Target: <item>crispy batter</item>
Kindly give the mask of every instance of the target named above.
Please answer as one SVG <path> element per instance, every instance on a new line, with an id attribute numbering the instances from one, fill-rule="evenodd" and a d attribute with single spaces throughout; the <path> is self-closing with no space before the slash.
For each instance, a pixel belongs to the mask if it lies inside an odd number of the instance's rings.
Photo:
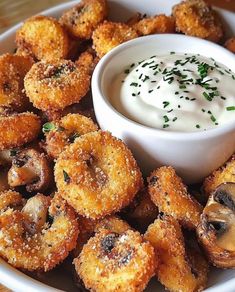
<path id="1" fill-rule="evenodd" d="M 17 268 L 22 268 L 30 271 L 37 270 L 49 271 L 68 256 L 69 251 L 75 247 L 78 234 L 78 227 L 75 213 L 72 208 L 68 206 L 64 200 L 58 195 L 53 198 L 51 202 L 49 197 L 46 197 L 42 195 L 36 195 L 27 202 L 22 211 L 9 208 L 0 215 L 0 226 L 1 230 L 0 243 L 0 255 L 8 261 L 13 266 Z M 39 220 L 43 214 L 47 214 L 47 209 L 53 221 L 52 224 Z M 34 209 L 35 203 L 38 208 L 39 209 Z M 34 198 L 34 203 L 29 203 Z M 31 204 L 30 208 L 27 204 Z M 45 208 L 44 212 L 41 210 Z"/>
<path id="2" fill-rule="evenodd" d="M 177 5 L 173 7 L 173 15 L 175 18 L 177 31 L 181 32 L 187 35 L 194 36 L 205 39 L 215 42 L 219 42 L 223 36 L 223 30 L 221 21 L 219 17 L 214 10 L 207 5 L 203 0 L 186 0 Z"/>
<path id="3" fill-rule="evenodd" d="M 187 191 L 186 187 L 183 183 L 180 177 L 178 177 L 175 171 L 172 167 L 163 166 L 152 172 L 152 173 L 148 179 L 149 185 L 149 192 L 152 200 L 156 205 L 160 211 L 173 216 L 185 227 L 191 229 L 195 229 L 199 223 L 200 219 L 200 215 L 202 211 L 202 207 Z"/>
<path id="4" fill-rule="evenodd" d="M 34 140 L 38 136 L 41 126 L 40 120 L 38 116 L 32 113 L 26 112 L 24 113 L 16 114 L 9 116 L 0 116 L 0 150 L 9 149 L 14 147 L 18 147 Z"/>
<path id="5" fill-rule="evenodd" d="M 140 36 L 153 34 L 168 33 L 174 33 L 175 31 L 175 22 L 173 17 L 171 16 L 167 16 L 163 14 L 161 14 L 153 17 L 145 18 L 142 19 L 133 25 L 133 27 L 137 32 Z"/>
<path id="6" fill-rule="evenodd" d="M 93 41 L 93 46 L 97 54 L 100 58 L 113 48 L 124 42 L 138 37 L 138 35 L 136 31 L 131 27 L 126 24 L 122 23 L 120 23 L 104 21 L 103 23 L 99 25 L 93 33 L 92 37 Z"/>
<path id="7" fill-rule="evenodd" d="M 24 83 L 23 81 L 26 74 L 30 69 L 33 64 L 32 58 L 17 55 L 9 54 L 5 54 L 0 57 L 0 113 L 4 113 L 5 110 L 19 111 L 26 110 L 29 106 L 29 101 L 25 94 L 23 90 L 24 88 Z"/>
<path id="8" fill-rule="evenodd" d="M 81 215 L 94 219 L 98 219 L 110 214 L 118 211 L 130 203 L 143 184 L 141 173 L 130 151 L 122 141 L 112 136 L 110 133 L 100 131 L 86 134 L 76 139 L 74 143 L 67 147 L 61 154 L 57 160 L 55 167 L 55 178 L 57 186 L 63 196 L 75 209 Z"/>
<path id="9" fill-rule="evenodd" d="M 120 234 L 132 228 L 125 222 L 118 217 L 113 215 L 112 215 L 100 220 L 94 220 L 80 216 L 78 222 L 79 220 L 79 224 L 80 232 L 77 242 L 77 245 L 73 252 L 74 257 L 77 257 L 80 253 L 84 245 L 85 244 L 86 244 L 90 237 L 91 237 L 102 229 L 108 230 L 112 232 Z"/>
<path id="10" fill-rule="evenodd" d="M 165 289 L 175 292 L 181 291 L 184 292 L 193 292 L 200 291 L 206 287 L 208 270 L 208 264 L 200 252 L 195 249 L 186 250 L 184 239 L 180 226 L 177 220 L 170 216 L 161 215 L 149 227 L 144 237 L 151 243 L 155 250 L 157 257 L 159 257 L 159 264 L 156 270 L 156 275 L 161 283 L 167 288 Z"/>
<path id="11" fill-rule="evenodd" d="M 41 192 L 47 190 L 51 183 L 53 179 L 53 173 L 49 162 L 45 154 L 38 151 L 32 148 L 27 148 L 20 151 L 19 150 L 13 158 L 12 165 L 8 173 L 8 182 L 11 187 L 15 187 L 19 186 L 26 185 L 26 190 L 29 192 Z"/>
<path id="12" fill-rule="evenodd" d="M 80 136 L 93 131 L 97 131 L 98 127 L 91 119 L 79 114 L 69 114 L 65 116 L 60 120 L 54 121 L 45 124 L 45 126 L 50 125 L 51 129 L 45 131 L 46 140 L 45 144 L 45 148 L 49 156 L 53 158 L 53 159 L 57 159 L 59 155 L 64 149 L 67 146 L 74 142 L 76 138 L 80 137 Z"/>
<path id="13" fill-rule="evenodd" d="M 134 227 L 142 232 L 145 232 L 148 226 L 157 218 L 158 214 L 158 209 L 154 203 L 152 201 L 146 187 L 139 192 L 129 206 L 126 207 L 121 213 L 124 218 L 125 219 Z"/>
<path id="14" fill-rule="evenodd" d="M 134 292 L 143 291 L 154 272 L 155 266 L 155 259 L 153 247 L 147 242 L 145 242 L 139 233 L 129 230 L 121 234 L 120 234 L 103 229 L 93 237 L 92 237 L 84 247 L 79 257 L 74 260 L 75 267 L 77 272 L 82 279 L 86 287 L 87 288 L 93 291 L 105 291 Z"/>
<path id="15" fill-rule="evenodd" d="M 75 63 L 75 64 L 79 66 L 83 66 L 86 70 L 87 69 L 90 74 L 92 74 L 96 66 L 100 59 L 97 56 L 95 52 L 92 48 L 90 48 L 88 49 L 80 55 L 78 59 Z"/>
<path id="16" fill-rule="evenodd" d="M 2 192 L 0 194 L 1 201 L 0 199 L 0 214 L 1 214 L 10 208 L 16 209 L 18 208 L 23 209 L 21 208 L 25 205 L 25 201 L 19 193 L 11 190 L 6 191 Z"/>
<path id="17" fill-rule="evenodd" d="M 93 31 L 107 16 L 108 9 L 106 0 L 82 0 L 78 5 L 63 13 L 59 21 L 67 30 L 71 36 L 83 39 L 90 39 Z"/>
<path id="18" fill-rule="evenodd" d="M 42 61 L 35 64 L 27 74 L 25 78 L 25 89 L 28 97 L 35 107 L 45 111 L 54 111 L 65 108 L 65 107 L 77 102 L 87 93 L 90 85 L 90 76 L 83 66 L 78 67 L 72 61 L 66 60 L 61 60 L 48 63 Z"/>
<path id="19" fill-rule="evenodd" d="M 212 192 L 221 184 L 227 182 L 231 182 L 235 183 L 235 155 L 233 155 L 227 162 L 218 169 L 213 172 L 204 180 L 203 187 L 204 194 L 208 197 L 209 197 Z"/>
<path id="20" fill-rule="evenodd" d="M 229 50 L 234 53 L 235 53 L 235 37 L 233 37 L 231 38 L 226 41 L 224 46 Z"/>
<path id="21" fill-rule="evenodd" d="M 69 40 L 67 35 L 65 31 L 62 27 L 57 20 L 51 17 L 38 15 L 30 18 L 26 21 L 23 25 L 16 33 L 16 43 L 18 48 L 27 52 L 39 60 L 50 60 L 61 59 L 66 58 L 69 50 Z"/>

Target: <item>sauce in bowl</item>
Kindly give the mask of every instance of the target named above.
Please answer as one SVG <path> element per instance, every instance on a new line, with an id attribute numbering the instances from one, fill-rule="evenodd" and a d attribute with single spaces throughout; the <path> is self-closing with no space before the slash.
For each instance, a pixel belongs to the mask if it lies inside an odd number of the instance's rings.
<path id="1" fill-rule="evenodd" d="M 122 73 L 115 77 L 109 88 L 109 93 L 111 104 L 121 113 L 128 118 L 140 124 L 151 127 L 165 130 L 189 132 L 196 131 L 207 130 L 229 122 L 235 119 L 235 73 L 228 68 L 212 59 L 207 58 L 200 55 L 186 54 L 181 54 L 172 52 L 167 55 L 156 56 L 152 56 L 148 59 L 131 64 L 124 69 Z"/>

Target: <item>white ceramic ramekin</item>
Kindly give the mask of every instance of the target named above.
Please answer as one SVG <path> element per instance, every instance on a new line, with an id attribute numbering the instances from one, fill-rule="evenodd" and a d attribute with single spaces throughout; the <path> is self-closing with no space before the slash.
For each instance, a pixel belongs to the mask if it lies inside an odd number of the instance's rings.
<path id="1" fill-rule="evenodd" d="M 102 58 L 95 70 L 92 79 L 92 91 L 95 114 L 100 127 L 104 130 L 108 130 L 114 135 L 122 139 L 129 147 L 132 151 L 144 173 L 148 175 L 153 169 L 161 165 L 172 165 L 188 184 L 194 183 L 198 182 L 214 170 L 224 163 L 235 150 L 235 112 L 234 115 L 234 121 L 206 131 L 192 132 L 174 132 L 155 129 L 139 124 L 127 118 L 118 112 L 111 104 L 109 100 L 108 88 L 114 79 L 127 65 L 141 60 L 157 54 L 165 54 L 172 51 L 183 53 L 190 53 L 199 54 L 213 58 L 217 61 L 225 65 L 235 72 L 235 56 L 227 50 L 222 47 L 211 42 L 196 38 L 182 35 L 172 34 L 166 34 L 162 35 L 152 35 L 132 40 L 117 47 Z"/>

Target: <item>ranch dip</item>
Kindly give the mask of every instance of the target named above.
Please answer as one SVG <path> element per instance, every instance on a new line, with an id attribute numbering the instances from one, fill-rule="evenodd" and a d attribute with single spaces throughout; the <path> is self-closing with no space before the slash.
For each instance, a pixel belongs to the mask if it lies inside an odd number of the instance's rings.
<path id="1" fill-rule="evenodd" d="M 119 112 L 128 118 L 140 124 L 154 128 L 172 131 L 180 131 L 187 132 L 207 130 L 235 120 L 235 73 L 228 68 L 214 60 L 199 55 L 187 54 L 181 54 L 172 52 L 166 55 L 156 56 L 152 56 L 148 59 L 131 64 L 124 69 L 113 81 L 109 89 L 109 95 L 111 103 Z"/>

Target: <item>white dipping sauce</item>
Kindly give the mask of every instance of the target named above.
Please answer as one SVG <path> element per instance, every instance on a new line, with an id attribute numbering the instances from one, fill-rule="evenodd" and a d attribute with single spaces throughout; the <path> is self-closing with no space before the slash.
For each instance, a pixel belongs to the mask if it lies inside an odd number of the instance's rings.
<path id="1" fill-rule="evenodd" d="M 161 56 L 153 56 L 148 59 L 129 66 L 119 75 L 113 81 L 108 90 L 111 103 L 120 113 L 132 120 L 143 125 L 155 128 L 173 131 L 183 131 L 185 132 L 207 130 L 229 122 L 235 119 L 235 73 L 228 68 L 212 59 L 207 58 L 199 55 L 185 54 L 172 53 Z"/>

